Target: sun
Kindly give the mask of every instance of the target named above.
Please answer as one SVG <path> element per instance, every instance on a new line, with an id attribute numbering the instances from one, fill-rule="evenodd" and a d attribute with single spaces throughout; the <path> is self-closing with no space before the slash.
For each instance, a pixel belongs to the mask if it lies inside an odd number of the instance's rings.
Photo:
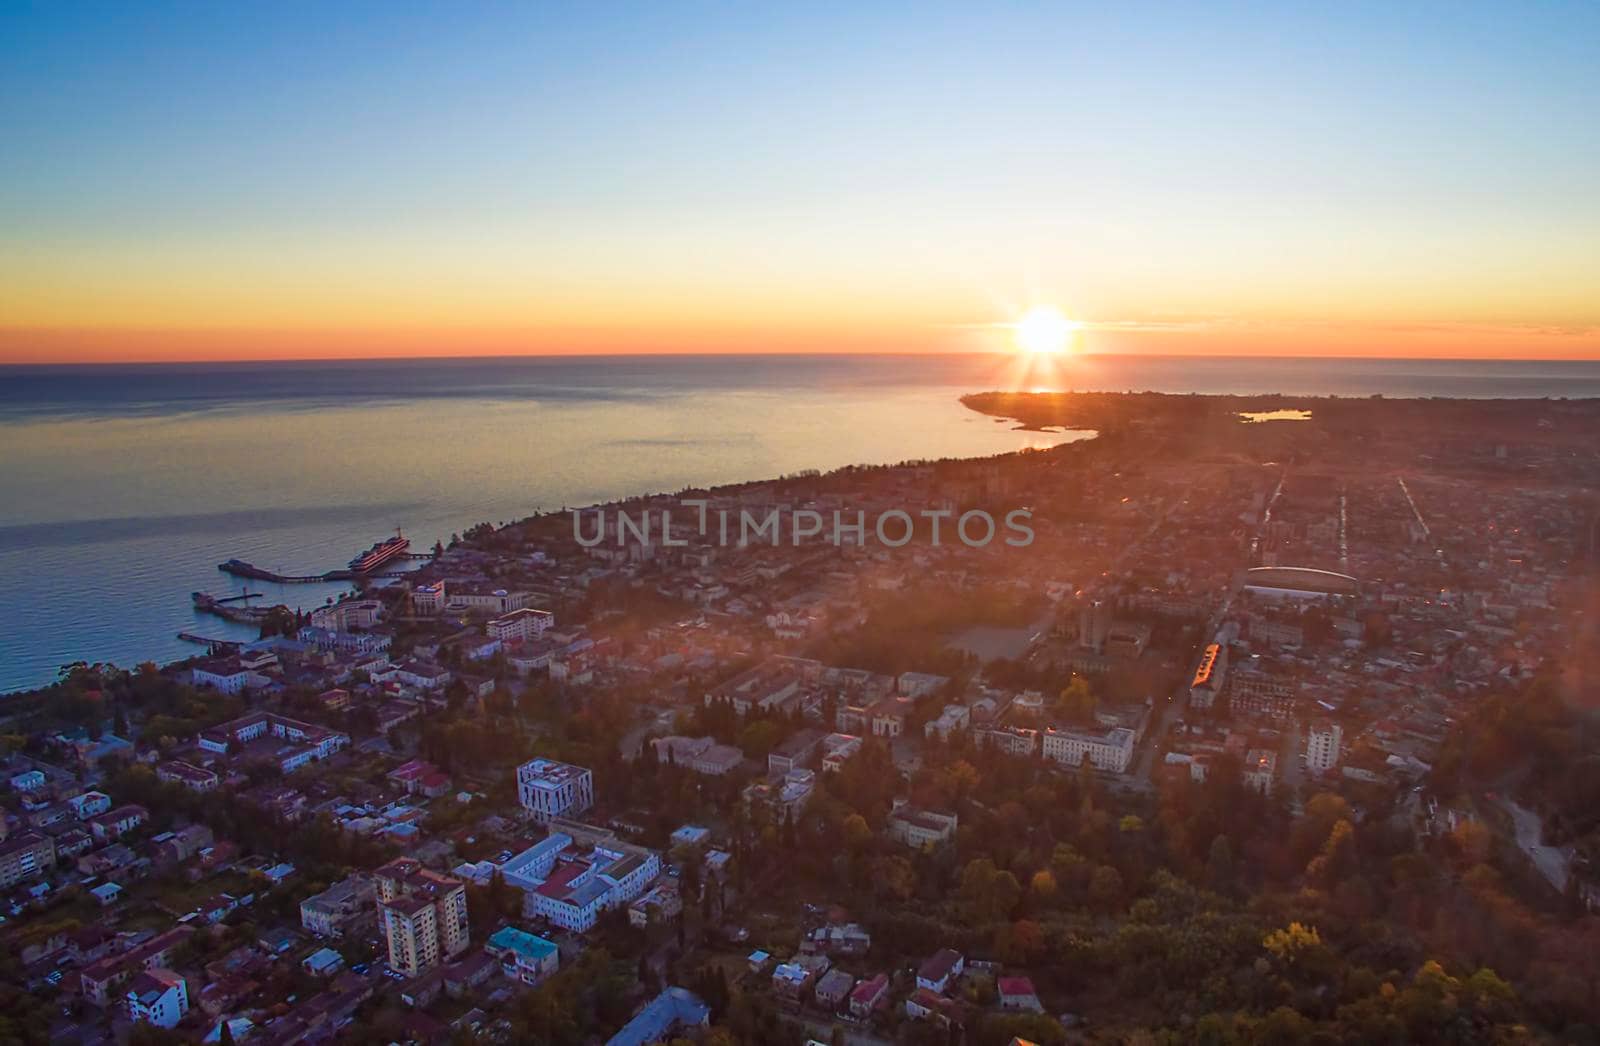
<path id="1" fill-rule="evenodd" d="M 1079 329 L 1079 324 L 1070 319 L 1054 306 L 1043 305 L 1030 308 L 1012 325 L 1014 338 L 1019 349 L 1030 354 L 1052 354 L 1064 352 L 1072 335 Z"/>

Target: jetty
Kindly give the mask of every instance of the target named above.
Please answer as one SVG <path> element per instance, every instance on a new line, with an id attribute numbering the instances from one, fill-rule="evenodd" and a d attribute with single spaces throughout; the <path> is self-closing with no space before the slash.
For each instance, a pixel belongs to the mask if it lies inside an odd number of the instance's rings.
<path id="1" fill-rule="evenodd" d="M 240 641 L 205 636 L 185 631 L 179 631 L 176 637 L 181 641 L 207 646 L 213 651 L 236 651 L 244 644 Z"/>
<path id="2" fill-rule="evenodd" d="M 296 575 L 285 574 L 263 568 L 239 559 L 231 559 L 217 565 L 219 570 L 234 576 L 277 584 L 303 584 L 345 582 L 402 577 L 407 575 L 409 571 L 366 572 L 349 569 L 338 569 L 316 574 Z M 397 558 L 418 559 L 432 559 L 431 554 L 409 553 Z"/>
<path id="3" fill-rule="evenodd" d="M 196 610 L 241 624 L 259 625 L 272 615 L 276 608 L 237 606 L 204 592 L 193 592 L 191 596 Z"/>

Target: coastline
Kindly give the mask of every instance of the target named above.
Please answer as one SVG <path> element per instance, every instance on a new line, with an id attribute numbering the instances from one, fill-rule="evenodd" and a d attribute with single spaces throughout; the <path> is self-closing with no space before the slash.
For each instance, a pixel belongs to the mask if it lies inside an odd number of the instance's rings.
<path id="1" fill-rule="evenodd" d="M 1281 394 L 1251 395 L 1180 395 L 1160 393 L 1011 393 L 989 392 L 951 393 L 961 412 L 978 421 L 992 418 L 996 430 L 1047 437 L 1054 443 L 1079 442 L 1123 445 L 1129 435 L 1177 446 L 1189 441 L 1211 453 L 1285 456 L 1348 430 L 1423 434 L 1438 423 L 1459 429 L 1462 411 L 1474 414 L 1474 431 L 1484 440 L 1519 438 L 1532 428 L 1542 442 L 1581 445 L 1586 438 L 1600 441 L 1600 428 L 1592 425 L 1596 400 L 1313 397 Z M 222 547 L 203 564 L 205 581 L 175 578 L 174 593 L 195 589 L 224 593 L 213 565 L 235 555 L 270 566 L 318 566 L 326 555 L 334 564 L 371 539 L 367 529 L 380 530 L 400 521 L 425 546 L 469 525 L 457 512 L 435 513 L 434 518 L 454 520 L 414 527 L 415 512 L 399 519 L 392 505 L 382 510 L 382 521 L 358 522 L 356 517 L 335 525 L 340 548 L 321 553 L 307 550 L 301 563 L 242 547 Z M 1236 415 L 1244 410 L 1308 407 L 1312 416 L 1304 421 L 1243 424 Z M 1006 451 L 906 458 L 874 465 L 837 465 L 827 472 L 880 468 L 909 461 L 982 461 L 1017 451 Z M 175 608 L 170 594 L 160 613 L 172 619 L 163 636 L 185 629 L 210 633 L 211 628 L 198 627 L 187 606 Z M 595 506 L 645 501 L 671 488 L 670 483 L 633 486 L 635 493 L 585 502 Z M 786 471 L 751 472 L 744 478 L 699 487 L 716 490 L 782 482 Z M 42 667 L 44 672 L 5 691 L 8 696 L 48 684 L 55 667 Z M 144 648 L 133 657 L 163 660 L 184 652 L 169 643 L 165 650 Z M 665 445 L 662 460 L 696 461 Z M 225 639 L 249 639 L 237 629 L 223 629 Z M 113 661 L 127 660 L 131 651 L 107 651 Z M 208 535 L 189 540 L 227 542 L 227 536 Z M 328 593 L 305 593 L 316 605 Z M 1551 422 L 1549 432 L 1539 432 L 1540 422 Z M 495 518 L 485 513 L 472 523 Z"/>

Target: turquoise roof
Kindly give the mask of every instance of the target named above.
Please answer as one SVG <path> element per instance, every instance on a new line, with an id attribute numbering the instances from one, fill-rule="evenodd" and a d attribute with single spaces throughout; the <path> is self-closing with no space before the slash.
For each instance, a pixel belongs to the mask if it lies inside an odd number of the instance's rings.
<path id="1" fill-rule="evenodd" d="M 497 950 L 510 950 L 527 959 L 536 960 L 545 959 L 557 951 L 557 946 L 551 941 L 508 925 L 496 932 L 488 939 L 488 947 Z"/>

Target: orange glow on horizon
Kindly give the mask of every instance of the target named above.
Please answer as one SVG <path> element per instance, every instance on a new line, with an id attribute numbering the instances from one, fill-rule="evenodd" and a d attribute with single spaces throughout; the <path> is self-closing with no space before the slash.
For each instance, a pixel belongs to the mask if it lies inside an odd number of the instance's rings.
<path id="1" fill-rule="evenodd" d="M 1053 372 L 1086 355 L 1129 355 L 1600 360 L 1600 329 L 1557 329 L 1484 325 L 1300 324 L 1081 325 L 1070 353 L 1021 353 L 1012 345 L 1009 325 L 975 329 L 964 325 L 873 322 L 835 325 L 786 323 L 615 325 L 336 327 L 0 327 L 0 364 L 256 361 L 306 359 L 358 359 L 538 355 L 819 354 L 839 353 L 920 354 L 991 352 L 1015 357 L 1018 368 L 1034 373 L 1030 383 L 1054 387 Z M 1049 363 L 1051 375 L 1035 368 Z"/>

